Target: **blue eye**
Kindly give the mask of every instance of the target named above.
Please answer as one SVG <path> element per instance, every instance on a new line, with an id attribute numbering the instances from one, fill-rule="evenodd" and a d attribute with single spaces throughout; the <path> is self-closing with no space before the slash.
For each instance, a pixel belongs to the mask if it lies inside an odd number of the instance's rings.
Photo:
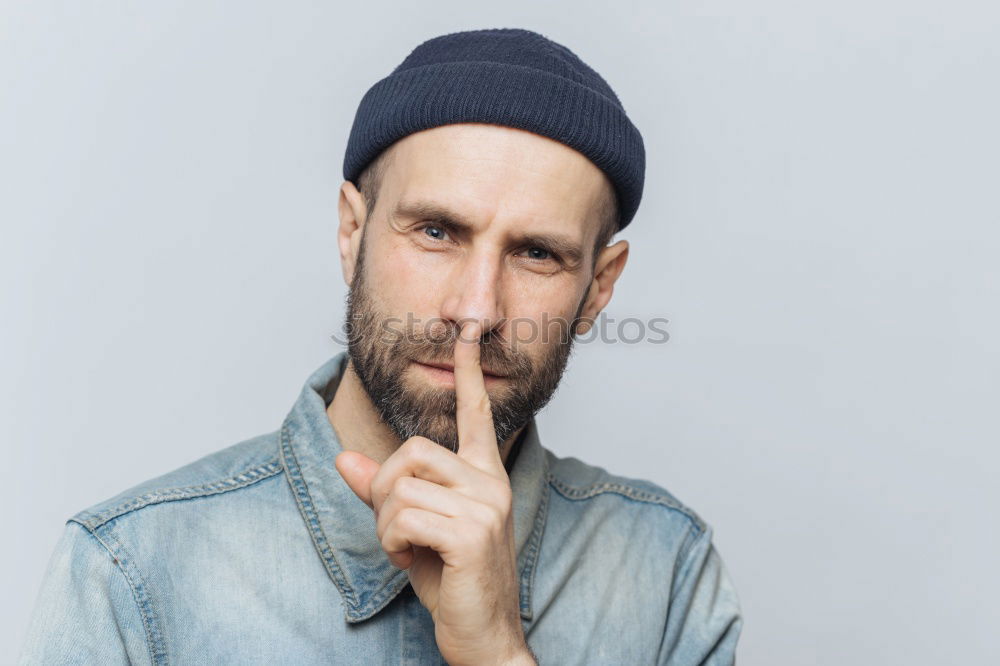
<path id="1" fill-rule="evenodd" d="M 423 230 L 425 234 L 432 238 L 436 240 L 442 240 L 446 236 L 446 232 L 440 227 L 431 225 L 427 225 Z"/>
<path id="2" fill-rule="evenodd" d="M 546 250 L 542 248 L 533 247 L 528 250 L 528 254 L 530 258 L 540 260 L 546 259 L 550 257 L 550 253 Z"/>

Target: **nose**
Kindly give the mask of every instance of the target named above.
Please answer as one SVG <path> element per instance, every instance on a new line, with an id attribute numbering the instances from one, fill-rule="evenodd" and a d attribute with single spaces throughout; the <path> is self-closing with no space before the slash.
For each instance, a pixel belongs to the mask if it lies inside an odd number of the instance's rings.
<path id="1" fill-rule="evenodd" d="M 455 266 L 449 277 L 448 284 L 444 286 L 445 296 L 441 306 L 441 317 L 455 324 L 459 330 L 467 323 L 474 321 L 479 323 L 483 334 L 497 330 L 503 323 L 501 258 L 485 247 L 470 250 Z"/>

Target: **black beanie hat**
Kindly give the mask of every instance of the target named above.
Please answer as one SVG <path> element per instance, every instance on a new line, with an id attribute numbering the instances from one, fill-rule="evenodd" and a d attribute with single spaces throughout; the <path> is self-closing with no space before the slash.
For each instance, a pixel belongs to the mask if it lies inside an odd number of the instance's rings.
<path id="1" fill-rule="evenodd" d="M 631 123 L 615 93 L 602 77 L 567 48 L 531 30 L 504 28 L 449 33 L 423 42 L 388 76 L 374 84 L 364 95 L 356 114 L 347 145 L 342 175 L 354 183 L 366 166 L 395 141 L 410 134 L 441 125 L 468 122 L 489 123 L 527 130 L 561 142 L 586 156 L 607 175 L 615 187 L 619 209 L 619 230 L 633 219 L 642 197 L 645 163 L 644 143 L 638 129 Z"/>

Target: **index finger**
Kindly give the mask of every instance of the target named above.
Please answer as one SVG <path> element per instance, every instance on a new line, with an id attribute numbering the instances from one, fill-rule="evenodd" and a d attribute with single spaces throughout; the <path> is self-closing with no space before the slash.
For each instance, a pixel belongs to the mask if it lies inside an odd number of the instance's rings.
<path id="1" fill-rule="evenodd" d="M 462 328 L 455 346 L 454 367 L 456 398 L 456 415 L 459 446 L 458 455 L 484 470 L 488 470 L 502 464 L 494 428 L 489 397 L 486 389 L 480 361 L 480 347 L 481 325 L 471 321 Z"/>

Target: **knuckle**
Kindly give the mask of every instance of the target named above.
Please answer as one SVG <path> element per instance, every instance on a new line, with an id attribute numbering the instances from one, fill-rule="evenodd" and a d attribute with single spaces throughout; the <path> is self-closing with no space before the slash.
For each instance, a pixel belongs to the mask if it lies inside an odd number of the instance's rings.
<path id="1" fill-rule="evenodd" d="M 497 484 L 495 491 L 495 496 L 499 505 L 509 509 L 512 505 L 513 497 L 512 488 L 508 482 L 500 481 Z"/>
<path id="2" fill-rule="evenodd" d="M 425 437 L 419 436 L 415 436 L 408 439 L 401 448 L 405 449 L 405 453 L 409 458 L 420 461 L 425 460 L 432 454 L 432 446 L 436 445 Z"/>
<path id="3" fill-rule="evenodd" d="M 408 500 L 412 499 L 413 495 L 417 488 L 418 481 L 414 477 L 408 476 L 401 476 L 395 480 L 390 497 L 395 497 L 399 500 Z"/>
<path id="4" fill-rule="evenodd" d="M 507 511 L 511 510 L 513 499 L 513 495 L 511 487 L 509 483 L 500 479 L 490 482 L 489 487 L 485 489 L 489 504 Z"/>
<path id="5" fill-rule="evenodd" d="M 487 533 L 481 525 L 476 521 L 469 521 L 469 525 L 465 528 L 453 535 L 456 541 L 457 546 L 465 550 L 472 550 L 484 542 Z"/>
<path id="6" fill-rule="evenodd" d="M 484 503 L 478 503 L 470 516 L 471 521 L 480 532 L 480 536 L 491 534 L 494 528 L 502 524 L 507 519 L 504 510 L 492 504 Z"/>
<path id="7" fill-rule="evenodd" d="M 419 528 L 420 524 L 420 514 L 412 508 L 407 507 L 402 509 L 397 513 L 396 522 L 403 532 L 410 532 Z"/>
<path id="8" fill-rule="evenodd" d="M 487 520 L 486 525 L 491 528 L 501 525 L 506 519 L 506 512 L 502 509 L 493 505 L 489 505 L 487 509 L 488 520 Z"/>
<path id="9" fill-rule="evenodd" d="M 500 526 L 505 525 L 508 520 L 511 516 L 511 512 L 505 507 L 494 507 L 494 520 L 492 524 L 496 526 Z"/>

